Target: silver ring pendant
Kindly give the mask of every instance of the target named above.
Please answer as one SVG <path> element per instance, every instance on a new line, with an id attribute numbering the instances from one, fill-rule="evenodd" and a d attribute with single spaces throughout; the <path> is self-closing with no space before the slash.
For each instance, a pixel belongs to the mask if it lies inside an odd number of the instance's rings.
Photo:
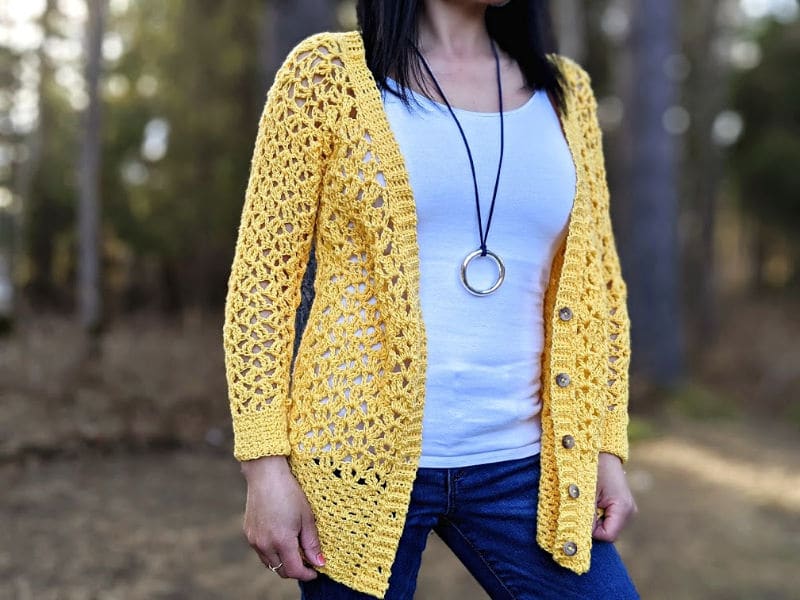
<path id="1" fill-rule="evenodd" d="M 467 275 L 467 269 L 472 261 L 483 254 L 482 249 L 477 249 L 466 256 L 462 262 L 460 271 L 461 281 L 466 290 L 470 293 L 476 296 L 486 296 L 496 291 L 503 283 L 505 276 L 505 267 L 501 258 L 496 254 L 487 249 L 485 256 L 490 257 L 495 263 L 498 269 L 498 273 L 497 278 L 493 284 L 489 288 L 482 290 L 477 289 L 470 285 Z"/>

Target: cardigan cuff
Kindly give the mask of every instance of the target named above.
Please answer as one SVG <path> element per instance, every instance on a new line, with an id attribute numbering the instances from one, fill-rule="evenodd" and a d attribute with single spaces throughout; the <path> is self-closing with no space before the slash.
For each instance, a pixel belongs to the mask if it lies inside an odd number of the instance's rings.
<path id="1" fill-rule="evenodd" d="M 613 454 L 619 457 L 623 463 L 627 462 L 629 455 L 629 441 L 627 429 L 629 418 L 626 410 L 626 406 L 621 405 L 610 405 L 605 408 L 606 412 L 603 426 L 602 437 L 599 451 Z"/>
<path id="2" fill-rule="evenodd" d="M 290 447 L 285 420 L 276 418 L 275 411 L 269 410 L 255 412 L 234 414 L 232 421 L 234 434 L 234 457 L 240 461 L 250 460 L 270 455 L 290 455 Z"/>

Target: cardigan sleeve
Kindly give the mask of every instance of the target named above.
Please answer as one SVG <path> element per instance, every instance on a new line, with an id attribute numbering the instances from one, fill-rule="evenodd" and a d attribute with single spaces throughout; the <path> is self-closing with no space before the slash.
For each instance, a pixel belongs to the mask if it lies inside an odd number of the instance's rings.
<path id="1" fill-rule="evenodd" d="M 224 312 L 223 343 L 228 394 L 234 437 L 234 456 L 241 461 L 268 455 L 289 454 L 288 419 L 291 359 L 295 332 L 295 314 L 300 301 L 301 282 L 307 265 L 315 227 L 318 198 L 324 172 L 323 165 L 334 113 L 333 87 L 328 76 L 335 65 L 330 51 L 314 35 L 297 44 L 279 69 L 269 92 L 259 121 L 228 285 Z"/>
<path id="2" fill-rule="evenodd" d="M 607 303 L 608 341 L 607 384 L 604 388 L 602 437 L 599 451 L 615 454 L 624 462 L 628 461 L 629 452 L 628 429 L 629 417 L 628 413 L 630 349 L 630 322 L 627 305 L 627 286 L 623 277 L 610 214 L 610 198 L 602 142 L 602 135 L 597 116 L 597 103 L 588 73 L 575 63 L 571 63 L 577 72 L 576 83 L 581 98 L 584 133 L 593 173 L 592 205 L 594 210 L 596 231 L 601 245 L 601 260 Z"/>
<path id="3" fill-rule="evenodd" d="M 615 454 L 625 463 L 628 459 L 629 452 L 628 431 L 629 368 L 630 362 L 630 322 L 627 305 L 627 286 L 623 277 L 610 214 L 610 197 L 606 174 L 601 131 L 597 117 L 597 106 L 594 94 L 590 94 L 591 104 L 590 149 L 595 155 L 594 165 L 597 170 L 598 189 L 596 190 L 597 228 L 602 245 L 601 257 L 607 298 L 608 314 L 608 373 L 603 424 L 603 434 L 600 451 Z"/>
<path id="4" fill-rule="evenodd" d="M 604 407 L 603 434 L 600 451 L 612 453 L 620 457 L 623 462 L 627 462 L 629 453 L 628 432 L 629 369 L 630 359 L 630 322 L 627 306 L 627 288 L 621 272 L 621 268 L 610 218 L 607 201 L 600 212 L 598 226 L 603 246 L 602 261 L 607 293 L 609 333 L 608 348 L 608 376 L 606 392 L 606 403 Z M 604 196 L 608 194 L 606 184 L 603 183 Z"/>

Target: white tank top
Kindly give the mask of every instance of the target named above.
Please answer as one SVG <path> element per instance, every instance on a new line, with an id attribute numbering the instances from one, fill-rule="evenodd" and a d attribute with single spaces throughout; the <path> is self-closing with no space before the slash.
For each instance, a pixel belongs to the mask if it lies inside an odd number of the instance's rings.
<path id="1" fill-rule="evenodd" d="M 404 158 L 416 204 L 420 258 L 420 292 L 428 355 L 420 467 L 450 468 L 521 458 L 540 452 L 540 362 L 544 338 L 543 299 L 554 255 L 566 232 L 576 186 L 574 165 L 557 116 L 545 93 L 538 90 L 523 106 L 504 112 L 505 144 L 502 171 L 487 246 L 505 262 L 506 276 L 501 288 L 489 296 L 475 297 L 460 282 L 460 266 L 465 256 L 480 246 L 472 178 L 466 150 L 455 122 L 444 105 L 412 92 L 420 104 L 407 109 L 394 95 L 384 92 L 383 99 L 389 122 Z M 500 149 L 499 114 L 454 109 L 469 142 L 476 169 L 484 227 L 488 216 Z M 487 259 L 477 259 L 469 269 L 470 284 L 486 288 L 494 280 L 495 268 Z"/>

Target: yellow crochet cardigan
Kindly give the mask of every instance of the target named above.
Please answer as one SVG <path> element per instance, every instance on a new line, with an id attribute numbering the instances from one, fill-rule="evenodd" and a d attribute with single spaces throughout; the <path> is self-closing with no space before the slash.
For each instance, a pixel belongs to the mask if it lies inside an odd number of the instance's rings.
<path id="1" fill-rule="evenodd" d="M 285 454 L 314 511 L 327 564 L 321 571 L 356 590 L 383 597 L 404 522 L 419 457 L 426 367 L 426 338 L 419 300 L 419 269 L 415 206 L 402 156 L 386 119 L 379 90 L 367 66 L 360 32 L 314 34 L 298 44 L 278 71 L 261 116 L 228 287 L 223 332 L 226 372 L 237 460 L 246 460 L 274 454 Z M 568 58 L 552 55 L 566 79 L 567 109 L 561 120 L 577 172 L 577 188 L 566 237 L 555 258 L 544 302 L 545 344 L 542 360 L 542 429 L 538 541 L 562 565 L 580 574 L 589 569 L 598 457 L 601 450 L 627 460 L 629 333 L 626 295 L 609 217 L 609 202 L 595 101 L 586 72 Z M 301 283 L 313 241 L 317 260 L 314 299 L 293 368 L 291 362 Z"/>

